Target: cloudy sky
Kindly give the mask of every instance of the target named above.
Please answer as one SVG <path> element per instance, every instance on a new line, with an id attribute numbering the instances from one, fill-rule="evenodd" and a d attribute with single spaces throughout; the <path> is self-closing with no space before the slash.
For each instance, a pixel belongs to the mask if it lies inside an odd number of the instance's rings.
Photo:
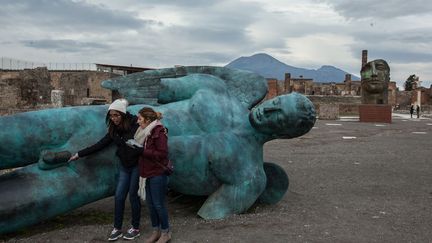
<path id="1" fill-rule="evenodd" d="M 391 68 L 391 79 L 398 82 L 399 87 L 412 73 L 418 76 L 428 88 L 432 79 L 432 5 L 429 0 L 389 0 L 385 1 L 369 0 L 356 1 L 336 0 L 226 0 L 215 1 L 201 0 L 11 0 L 0 0 L 0 56 L 35 62 L 52 63 L 102 63 L 151 67 L 170 67 L 174 65 L 224 65 L 241 56 L 250 56 L 257 53 L 266 53 L 289 65 L 316 70 L 323 65 L 332 65 L 359 76 L 362 49 L 368 49 L 369 60 L 381 58 L 387 60 Z"/>

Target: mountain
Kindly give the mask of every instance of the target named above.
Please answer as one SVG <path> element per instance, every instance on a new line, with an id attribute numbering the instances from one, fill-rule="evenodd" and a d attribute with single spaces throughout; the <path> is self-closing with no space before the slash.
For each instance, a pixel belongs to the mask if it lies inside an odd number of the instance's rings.
<path id="1" fill-rule="evenodd" d="M 300 68 L 288 65 L 280 61 L 265 53 L 260 53 L 247 57 L 241 57 L 229 63 L 225 67 L 251 71 L 259 74 L 267 78 L 275 78 L 279 80 L 284 80 L 285 73 L 290 73 L 292 78 L 298 78 L 301 76 L 304 78 L 310 78 L 314 80 L 314 82 L 325 82 L 323 83 L 333 82 L 342 83 L 345 79 L 345 75 L 347 72 L 333 66 L 325 65 L 316 70 Z M 361 80 L 356 76 L 351 74 L 351 79 L 354 81 Z"/>

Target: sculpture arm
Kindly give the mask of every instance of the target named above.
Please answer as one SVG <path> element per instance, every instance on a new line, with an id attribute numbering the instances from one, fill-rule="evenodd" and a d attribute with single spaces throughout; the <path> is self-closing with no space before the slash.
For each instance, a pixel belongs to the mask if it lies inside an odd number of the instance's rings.
<path id="1" fill-rule="evenodd" d="M 208 90 L 217 93 L 221 93 L 226 92 L 227 88 L 224 82 L 219 78 L 215 76 L 206 74 L 191 74 L 186 76 L 177 78 L 166 78 L 161 80 L 161 89 L 158 98 L 158 103 L 164 104 L 183 100 L 190 99 L 197 91 L 202 90 Z"/>
<path id="2" fill-rule="evenodd" d="M 182 66 L 180 67 L 151 70 L 132 74 L 103 81 L 101 85 L 105 88 L 118 92 L 132 104 L 141 104 L 156 105 L 162 103 L 168 103 L 186 99 L 191 97 L 200 87 L 206 86 L 208 81 L 196 80 L 190 77 L 196 75 L 202 75 L 214 77 L 215 82 L 211 82 L 210 86 L 220 85 L 225 86 L 228 93 L 234 97 L 244 106 L 249 109 L 259 103 L 265 96 L 267 92 L 267 82 L 265 78 L 257 74 L 247 71 L 227 68 L 225 67 L 199 66 Z M 186 81 L 176 85 L 174 80 L 179 81 L 183 76 L 186 80 L 191 79 L 190 83 Z"/>

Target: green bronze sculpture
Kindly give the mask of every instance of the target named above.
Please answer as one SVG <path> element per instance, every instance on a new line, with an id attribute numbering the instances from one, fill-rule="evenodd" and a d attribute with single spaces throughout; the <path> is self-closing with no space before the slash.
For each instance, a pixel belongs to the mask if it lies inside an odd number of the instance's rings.
<path id="1" fill-rule="evenodd" d="M 388 85 L 390 81 L 390 68 L 386 61 L 382 59 L 378 59 L 369 62 L 364 65 L 361 70 L 361 76 L 362 98 L 362 104 L 388 104 Z"/>
<path id="2" fill-rule="evenodd" d="M 184 194 L 209 196 L 197 214 L 206 219 L 217 219 L 244 212 L 257 200 L 266 203 L 276 203 L 282 198 L 288 187 L 288 177 L 281 167 L 263 161 L 263 144 L 272 139 L 298 137 L 308 132 L 315 123 L 315 112 L 312 103 L 305 97 L 296 93 L 280 96 L 261 102 L 267 91 L 267 82 L 263 77 L 249 72 L 219 67 L 178 67 L 142 72 L 102 82 L 103 87 L 120 92 L 132 104 L 127 110 L 134 114 L 145 104 L 151 103 L 153 108 L 165 116 L 162 121 L 169 131 L 169 152 L 175 168 L 168 185 L 171 189 Z M 113 147 L 70 163 L 65 163 L 61 156 L 67 157 L 67 151 L 74 152 L 97 141 L 107 132 L 103 123 L 108 106 L 88 106 L 44 110 L 0 117 L 0 123 L 3 129 L 0 133 L 0 169 L 22 167 L 0 177 L 0 233 L 10 232 L 112 195 L 114 191 L 118 163 Z M 59 154 L 59 158 L 52 155 Z"/>

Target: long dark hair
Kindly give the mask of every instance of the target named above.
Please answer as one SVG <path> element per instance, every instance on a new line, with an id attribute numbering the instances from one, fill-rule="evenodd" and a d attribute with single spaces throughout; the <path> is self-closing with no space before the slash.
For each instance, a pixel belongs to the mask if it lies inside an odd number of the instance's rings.
<path id="1" fill-rule="evenodd" d="M 126 131 L 130 129 L 131 127 L 130 114 L 127 112 L 126 114 L 122 112 L 116 111 L 120 114 L 121 118 L 121 121 L 119 125 L 117 126 L 114 124 L 110 118 L 110 115 L 108 110 L 105 121 L 108 128 L 108 132 L 112 138 L 114 135 L 114 133 L 116 129 L 122 131 Z"/>

